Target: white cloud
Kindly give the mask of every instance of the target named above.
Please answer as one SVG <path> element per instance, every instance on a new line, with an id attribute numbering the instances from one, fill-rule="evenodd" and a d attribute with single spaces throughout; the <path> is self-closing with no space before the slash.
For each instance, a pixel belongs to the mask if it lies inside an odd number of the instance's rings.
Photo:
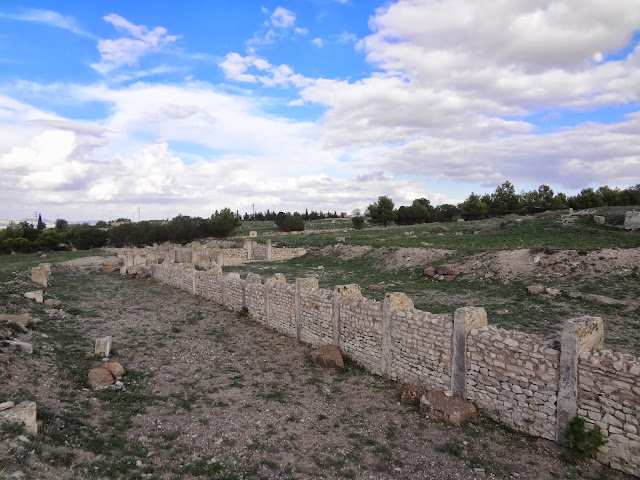
<path id="1" fill-rule="evenodd" d="M 296 27 L 294 30 L 296 34 L 303 36 L 309 33 L 309 29 L 305 28 Z"/>
<path id="2" fill-rule="evenodd" d="M 0 18 L 7 18 L 15 20 L 39 23 L 66 30 L 81 36 L 93 37 L 90 33 L 86 32 L 77 22 L 74 17 L 63 15 L 54 11 L 39 9 L 30 9 L 17 14 L 12 14 L 0 12 Z"/>
<path id="3" fill-rule="evenodd" d="M 111 24 L 119 31 L 129 35 L 129 37 L 122 37 L 114 40 L 110 39 L 100 39 L 97 46 L 101 56 L 101 62 L 91 65 L 94 69 L 104 74 L 125 65 L 130 66 L 136 65 L 140 58 L 150 53 L 157 52 L 181 37 L 176 35 L 169 35 L 166 29 L 162 27 L 156 27 L 151 30 L 143 25 L 136 25 L 116 14 L 110 14 L 102 18 L 107 22 Z"/>
<path id="4" fill-rule="evenodd" d="M 311 43 L 320 48 L 324 46 L 324 40 L 321 38 L 315 38 L 313 39 L 312 39 Z"/>
<path id="5" fill-rule="evenodd" d="M 226 55 L 225 59 L 219 64 L 224 72 L 227 79 L 241 82 L 252 83 L 259 83 L 267 87 L 284 86 L 293 86 L 299 88 L 312 84 L 312 80 L 295 73 L 292 68 L 284 64 L 277 66 L 272 65 L 263 58 L 259 57 L 253 53 L 243 57 L 235 51 Z M 258 70 L 254 73 L 246 73 L 251 69 Z"/>
<path id="6" fill-rule="evenodd" d="M 283 28 L 289 28 L 295 23 L 296 17 L 295 13 L 280 6 L 275 9 L 270 18 L 271 22 L 274 27 Z"/>

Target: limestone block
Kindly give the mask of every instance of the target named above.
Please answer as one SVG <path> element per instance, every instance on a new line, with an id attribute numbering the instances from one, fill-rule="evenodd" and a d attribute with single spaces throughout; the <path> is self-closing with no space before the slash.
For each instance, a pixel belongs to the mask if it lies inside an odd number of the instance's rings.
<path id="1" fill-rule="evenodd" d="M 541 285 L 532 285 L 527 287 L 527 292 L 531 295 L 537 295 L 541 294 L 545 291 L 545 287 Z"/>
<path id="2" fill-rule="evenodd" d="M 624 229 L 631 230 L 640 229 L 640 211 L 626 211 L 625 214 Z"/>
<path id="3" fill-rule="evenodd" d="M 116 362 L 105 362 L 102 366 L 101 368 L 103 368 L 109 371 L 114 378 L 116 378 L 120 377 L 125 373 L 125 369 L 124 368 L 120 363 Z"/>
<path id="4" fill-rule="evenodd" d="M 97 339 L 95 343 L 95 351 L 94 351 L 96 355 L 102 355 L 107 357 L 109 356 L 112 344 L 112 336 L 107 336 L 102 338 Z"/>
<path id="5" fill-rule="evenodd" d="M 336 242 L 341 242 L 339 243 L 345 242 L 345 237 L 336 237 Z"/>
<path id="6" fill-rule="evenodd" d="M 40 290 L 36 291 L 26 292 L 24 295 L 25 298 L 34 300 L 38 303 L 43 303 L 44 299 L 43 292 L 42 290 Z"/>
<path id="7" fill-rule="evenodd" d="M 603 216 L 594 215 L 593 218 L 595 224 L 600 225 L 604 225 L 606 218 Z"/>
<path id="8" fill-rule="evenodd" d="M 25 401 L 12 408 L 0 411 L 0 423 L 23 424 L 25 433 L 29 435 L 37 435 L 37 406 L 35 402 Z"/>
<path id="9" fill-rule="evenodd" d="M 6 402 L 0 403 L 0 411 L 3 411 L 14 407 L 15 405 L 13 401 L 8 401 Z"/>
<path id="10" fill-rule="evenodd" d="M 58 307 L 61 305 L 61 301 L 56 299 L 48 299 L 44 300 L 44 306 L 54 307 Z"/>
<path id="11" fill-rule="evenodd" d="M 37 267 L 33 267 L 30 272 L 32 281 L 44 287 L 47 287 L 48 275 L 45 267 L 41 265 L 41 266 Z"/>
<path id="12" fill-rule="evenodd" d="M 340 348 L 334 345 L 325 345 L 312 351 L 310 355 L 313 363 L 324 368 L 333 368 L 344 367 L 344 362 Z"/>
<path id="13" fill-rule="evenodd" d="M 117 267 L 111 266 L 102 266 L 101 269 L 102 272 L 107 273 L 113 273 L 115 270 L 116 272 Z"/>
<path id="14" fill-rule="evenodd" d="M 28 354 L 32 354 L 33 353 L 33 349 L 32 344 L 29 343 L 12 340 L 5 340 L 4 342 L 7 344 L 18 347 Z"/>
<path id="15" fill-rule="evenodd" d="M 353 284 L 343 285 L 336 286 L 334 290 L 338 295 L 340 299 L 343 299 L 353 297 L 362 297 L 361 289 L 359 285 Z"/>
<path id="16" fill-rule="evenodd" d="M 257 231 L 250 231 L 248 236 L 252 238 L 257 237 Z"/>
<path id="17" fill-rule="evenodd" d="M 388 301 L 389 308 L 389 312 L 393 313 L 397 311 L 402 311 L 413 310 L 414 306 L 413 302 L 406 294 L 399 292 L 393 293 L 387 293 L 385 296 L 385 301 Z"/>
<path id="18" fill-rule="evenodd" d="M 457 425 L 477 418 L 477 410 L 473 404 L 456 396 L 448 396 L 446 392 L 434 391 L 430 391 L 421 397 L 420 404 L 422 410 L 429 413 L 434 419 Z"/>
<path id="19" fill-rule="evenodd" d="M 122 275 L 126 275 L 127 271 L 127 267 L 125 266 L 121 266 L 120 269 L 120 274 Z"/>
<path id="20" fill-rule="evenodd" d="M 27 331 L 26 327 L 30 322 L 30 318 L 29 314 L 23 314 L 16 315 L 8 314 L 0 314 L 0 321 L 14 324 L 19 326 L 23 331 Z"/>
<path id="21" fill-rule="evenodd" d="M 88 381 L 90 385 L 94 388 L 98 388 L 110 386 L 114 383 L 114 378 L 109 370 L 101 367 L 99 368 L 95 368 L 90 370 L 88 376 Z"/>
<path id="22" fill-rule="evenodd" d="M 298 288 L 298 290 L 306 290 L 317 289 L 318 287 L 318 282 L 317 278 L 309 277 L 306 277 L 302 278 L 297 278 L 296 281 L 296 285 Z"/>

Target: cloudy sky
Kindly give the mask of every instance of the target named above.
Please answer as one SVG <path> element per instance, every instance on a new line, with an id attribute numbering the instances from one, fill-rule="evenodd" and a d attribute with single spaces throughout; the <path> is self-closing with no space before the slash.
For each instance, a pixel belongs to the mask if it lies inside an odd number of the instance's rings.
<path id="1" fill-rule="evenodd" d="M 0 2 L 0 219 L 22 219 L 41 211 L 44 219 L 112 219 L 132 216 L 139 206 L 142 219 L 169 218 L 178 214 L 207 216 L 223 206 L 241 211 L 315 209 L 345 211 L 365 207 L 380 195 L 390 195 L 399 206 L 424 195 L 434 204 L 457 203 L 473 192 L 484 194 L 509 179 L 520 192 L 545 184 L 570 195 L 587 186 L 611 185 L 623 188 L 640 183 L 640 10 L 639 0 L 398 0 L 390 2 L 349 0 L 229 1 L 192 2 L 109 0 Z"/>

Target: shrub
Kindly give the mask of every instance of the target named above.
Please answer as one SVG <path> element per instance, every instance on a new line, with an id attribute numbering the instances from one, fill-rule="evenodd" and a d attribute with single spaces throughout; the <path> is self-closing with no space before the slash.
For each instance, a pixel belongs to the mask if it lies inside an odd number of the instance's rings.
<path id="1" fill-rule="evenodd" d="M 607 440 L 603 438 L 602 433 L 599 427 L 595 425 L 592 430 L 588 431 L 585 427 L 586 423 L 584 418 L 575 417 L 568 423 L 565 435 L 565 441 L 571 452 L 572 459 L 576 461 L 582 460 L 593 457 L 600 447 L 606 444 Z"/>
<path id="2" fill-rule="evenodd" d="M 365 224 L 365 220 L 364 217 L 360 216 L 355 216 L 350 220 L 352 220 L 352 224 L 354 229 L 358 230 L 362 230 L 363 229 Z"/>

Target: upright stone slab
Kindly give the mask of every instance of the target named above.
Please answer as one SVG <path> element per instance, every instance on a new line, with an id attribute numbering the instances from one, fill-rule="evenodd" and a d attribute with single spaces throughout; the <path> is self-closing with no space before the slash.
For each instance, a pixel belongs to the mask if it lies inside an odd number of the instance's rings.
<path id="1" fill-rule="evenodd" d="M 257 231 L 250 231 L 249 233 L 249 237 L 252 238 L 258 237 L 257 236 Z"/>
<path id="2" fill-rule="evenodd" d="M 362 297 L 360 285 L 354 284 L 350 284 L 348 285 L 339 285 L 334 288 L 333 307 L 333 345 L 340 347 L 340 306 L 343 299 L 355 297 Z"/>
<path id="3" fill-rule="evenodd" d="M 133 252 L 131 251 L 126 251 L 125 254 L 125 261 L 124 266 L 126 267 L 130 267 L 134 266 L 134 262 L 135 258 Z"/>
<path id="4" fill-rule="evenodd" d="M 107 337 L 100 338 L 95 341 L 95 348 L 94 353 L 97 355 L 102 355 L 108 358 L 112 344 L 112 336 L 105 336 Z"/>
<path id="5" fill-rule="evenodd" d="M 456 310 L 454 314 L 454 324 L 452 344 L 452 358 L 451 389 L 453 394 L 465 400 L 467 399 L 466 379 L 467 371 L 467 338 L 468 334 L 471 330 L 481 328 L 487 325 L 487 317 L 486 310 L 482 307 L 464 307 Z"/>
<path id="6" fill-rule="evenodd" d="M 33 267 L 30 271 L 32 281 L 44 287 L 48 287 L 48 278 L 47 271 L 45 267 L 41 265 L 41 266 L 37 267 Z"/>
<path id="7" fill-rule="evenodd" d="M 44 292 L 41 290 L 37 290 L 39 291 L 26 292 L 24 295 L 25 298 L 34 300 L 37 303 L 43 303 L 44 301 Z"/>
<path id="8" fill-rule="evenodd" d="M 297 341 L 301 341 L 301 303 L 300 299 L 301 291 L 314 289 L 318 289 L 318 282 L 317 278 L 297 278 L 295 286 L 295 314 L 296 336 Z"/>
<path id="9" fill-rule="evenodd" d="M 624 229 L 631 230 L 640 229 L 640 211 L 625 211 Z"/>
<path id="10" fill-rule="evenodd" d="M 246 286 L 252 284 L 261 284 L 261 280 L 260 275 L 251 273 L 249 273 L 245 279 L 243 283 L 242 290 L 242 307 L 243 309 L 247 308 L 246 291 Z"/>
<path id="11" fill-rule="evenodd" d="M 603 322 L 600 317 L 583 316 L 575 319 L 568 320 L 564 326 L 561 339 L 560 372 L 557 400 L 556 429 L 556 443 L 565 445 L 565 434 L 567 425 L 577 414 L 578 372 L 578 360 L 581 353 L 589 351 L 602 349 L 604 338 Z"/>
<path id="12" fill-rule="evenodd" d="M 270 239 L 268 239 L 266 245 L 266 261 L 268 261 L 272 260 L 272 243 Z"/>
<path id="13" fill-rule="evenodd" d="M 224 253 L 220 250 L 216 250 L 214 253 L 214 259 L 215 263 L 221 267 L 224 266 Z"/>
<path id="14" fill-rule="evenodd" d="M 286 279 L 283 273 L 276 273 L 271 277 L 265 280 L 265 325 L 269 327 L 270 319 L 270 301 L 269 296 L 271 288 L 274 284 L 279 283 L 286 283 Z"/>
<path id="15" fill-rule="evenodd" d="M 408 311 L 414 309 L 413 301 L 405 294 L 400 292 L 386 293 L 383 305 L 383 310 L 381 360 L 381 369 L 384 376 L 392 377 L 392 357 L 391 349 L 392 317 L 398 311 Z"/>
<path id="16" fill-rule="evenodd" d="M 248 239 L 244 241 L 244 247 L 247 253 L 247 260 L 252 260 L 252 240 Z"/>

